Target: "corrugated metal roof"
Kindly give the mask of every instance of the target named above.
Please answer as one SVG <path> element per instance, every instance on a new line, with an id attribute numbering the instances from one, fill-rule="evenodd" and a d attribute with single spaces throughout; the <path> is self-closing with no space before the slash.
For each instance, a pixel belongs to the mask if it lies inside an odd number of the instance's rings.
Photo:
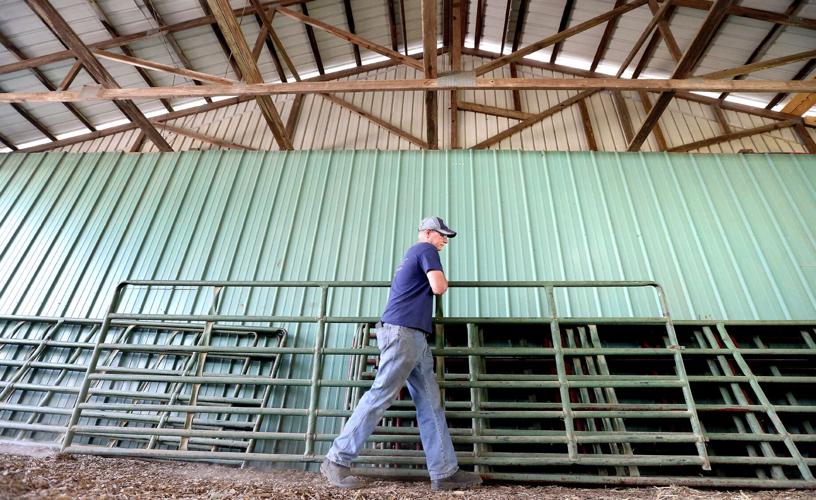
<path id="1" fill-rule="evenodd" d="M 428 213 L 442 213 L 462 234 L 442 257 L 451 277 L 458 280 L 556 279 L 579 280 L 655 279 L 666 287 L 673 313 L 677 319 L 805 319 L 816 314 L 816 241 L 809 214 L 816 213 L 816 171 L 811 157 L 754 155 L 746 156 L 489 152 L 307 152 L 303 153 L 210 152 L 171 154 L 40 154 L 4 156 L 0 169 L 0 313 L 100 317 L 113 285 L 123 278 L 289 280 L 387 280 L 403 249 L 412 242 L 416 220 Z M 490 291 L 463 291 L 450 299 L 448 310 L 457 315 L 496 310 L 503 314 L 534 314 L 537 306 L 526 298 L 508 302 Z M 572 292 L 565 312 L 613 315 L 653 305 L 648 301 L 616 295 L 594 298 Z M 366 314 L 378 315 L 382 297 L 375 300 L 343 299 Z M 268 309 L 267 299 L 252 297 L 245 311 Z M 282 310 L 297 306 L 287 298 Z"/>

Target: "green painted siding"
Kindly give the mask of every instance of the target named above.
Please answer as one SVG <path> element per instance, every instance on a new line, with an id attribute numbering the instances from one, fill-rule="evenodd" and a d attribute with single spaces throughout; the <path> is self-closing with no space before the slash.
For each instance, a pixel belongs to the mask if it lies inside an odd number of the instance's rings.
<path id="1" fill-rule="evenodd" d="M 581 280 L 653 279 L 664 285 L 676 319 L 808 319 L 816 316 L 816 163 L 812 156 L 789 155 L 706 156 L 702 155 L 485 152 L 397 152 L 321 151 L 280 153 L 211 151 L 168 154 L 16 154 L 0 156 L 0 313 L 100 317 L 115 283 L 124 278 L 278 280 L 388 280 L 403 249 L 413 241 L 415 224 L 424 214 L 441 214 L 461 233 L 442 256 L 450 277 L 455 280 L 554 279 Z M 449 314 L 534 315 L 544 313 L 541 298 L 532 293 L 507 294 L 500 290 L 462 290 L 447 297 Z M 575 293 L 559 297 L 564 313 L 614 315 L 654 312 L 653 299 L 619 291 Z M 227 297 L 225 306 L 239 312 L 278 310 L 292 313 L 315 304 L 300 292 L 280 295 L 262 292 Z M 183 312 L 207 307 L 205 297 L 189 291 L 161 297 L 128 297 L 127 307 Z M 335 308 L 378 315 L 385 294 L 348 291 L 332 298 Z"/>

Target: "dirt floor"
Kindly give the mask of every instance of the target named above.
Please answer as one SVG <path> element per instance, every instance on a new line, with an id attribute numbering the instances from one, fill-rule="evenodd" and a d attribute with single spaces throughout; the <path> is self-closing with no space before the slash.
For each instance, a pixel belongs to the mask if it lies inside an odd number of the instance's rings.
<path id="1" fill-rule="evenodd" d="M 48 498 L 53 499 L 82 498 L 119 499 L 181 498 L 234 499 L 265 498 L 310 499 L 397 499 L 401 500 L 434 498 L 447 499 L 583 499 L 604 500 L 641 499 L 681 500 L 706 499 L 814 499 L 815 491 L 703 491 L 683 487 L 613 488 L 569 488 L 554 486 L 533 486 L 498 484 L 487 484 L 473 490 L 445 493 L 432 492 L 428 482 L 394 482 L 372 481 L 365 489 L 346 491 L 330 488 L 317 473 L 293 471 L 261 471 L 190 463 L 59 455 L 51 448 L 0 441 L 0 499 Z"/>

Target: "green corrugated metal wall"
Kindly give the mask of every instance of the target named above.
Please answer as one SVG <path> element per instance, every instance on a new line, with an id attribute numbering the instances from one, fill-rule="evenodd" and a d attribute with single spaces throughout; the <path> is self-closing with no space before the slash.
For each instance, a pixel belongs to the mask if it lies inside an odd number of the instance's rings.
<path id="1" fill-rule="evenodd" d="M 673 315 L 679 319 L 809 319 L 816 315 L 816 161 L 811 155 L 706 156 L 702 155 L 487 152 L 392 152 L 320 151 L 281 153 L 211 151 L 170 154 L 13 154 L 0 157 L 0 313 L 100 317 L 115 283 L 124 278 L 184 279 L 387 280 L 401 251 L 413 241 L 415 224 L 424 214 L 441 214 L 461 233 L 442 257 L 452 280 L 553 279 L 581 280 L 654 279 L 665 286 Z M 501 291 L 462 291 L 446 305 L 452 314 L 540 314 L 537 297 L 504 295 Z M 653 311 L 652 299 L 618 293 L 575 293 L 563 298 L 567 313 L 613 315 Z M 356 293 L 334 299 L 336 304 L 376 315 L 385 297 L 359 298 Z M 256 294 L 240 305 L 242 311 L 269 307 L 265 295 Z M 183 310 L 205 299 L 177 293 L 173 300 Z M 277 309 L 301 307 L 295 296 L 278 300 Z"/>
<path id="2" fill-rule="evenodd" d="M 0 314 L 102 317 L 115 283 L 123 279 L 336 280 L 388 280 L 404 248 L 414 240 L 417 220 L 428 214 L 441 214 L 460 234 L 442 254 L 450 278 L 458 280 L 655 280 L 664 285 L 675 319 L 813 319 L 816 315 L 816 162 L 812 156 L 775 155 L 723 156 L 639 154 L 484 152 L 400 152 L 318 151 L 279 153 L 213 151 L 164 154 L 13 154 L 0 157 Z M 456 289 L 444 297 L 448 316 L 533 316 L 547 313 L 543 298 L 535 293 Z M 560 314 L 581 316 L 654 315 L 659 311 L 652 295 L 616 291 L 558 294 Z M 318 296 L 295 289 L 282 291 L 230 290 L 221 309 L 222 314 L 317 314 Z M 211 298 L 202 290 L 185 289 L 127 293 L 121 310 L 177 313 L 206 312 Z M 379 315 L 386 292 L 349 289 L 332 292 L 329 315 Z M 295 387 L 287 393 L 275 391 L 272 406 L 306 408 L 309 390 Z M 290 329 L 289 346 L 313 347 L 314 326 L 285 325 Z M 311 374 L 308 358 L 281 366 L 287 377 L 306 378 Z M 348 346 L 352 325 L 328 331 L 327 347 Z M 324 377 L 343 378 L 348 368 L 341 356 L 325 361 Z M 321 408 L 342 408 L 345 393 L 328 388 L 321 395 Z M 304 418 L 284 420 L 281 431 L 304 432 Z M 337 419 L 321 419 L 318 432 L 336 432 Z M 281 443 L 276 451 L 299 453 L 302 443 Z"/>

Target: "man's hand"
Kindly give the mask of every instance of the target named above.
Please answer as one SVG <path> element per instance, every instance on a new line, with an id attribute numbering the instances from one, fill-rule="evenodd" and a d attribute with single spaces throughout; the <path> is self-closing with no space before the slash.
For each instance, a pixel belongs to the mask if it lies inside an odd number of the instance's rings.
<path id="1" fill-rule="evenodd" d="M 439 270 L 432 270 L 427 273 L 427 275 L 433 294 L 438 295 L 443 295 L 447 291 L 448 287 L 448 282 L 443 272 Z"/>

